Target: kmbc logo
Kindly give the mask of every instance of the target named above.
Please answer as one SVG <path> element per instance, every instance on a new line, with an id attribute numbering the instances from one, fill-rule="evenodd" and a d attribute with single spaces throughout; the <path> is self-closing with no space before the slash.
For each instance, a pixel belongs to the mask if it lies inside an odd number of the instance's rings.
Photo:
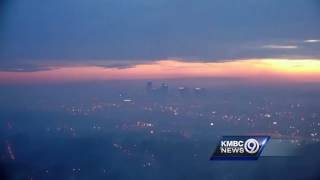
<path id="1" fill-rule="evenodd" d="M 254 160 L 258 159 L 264 147 L 270 138 L 269 136 L 223 136 L 219 142 L 218 146 L 213 154 L 210 159 L 213 160 L 217 159 L 218 160 Z"/>

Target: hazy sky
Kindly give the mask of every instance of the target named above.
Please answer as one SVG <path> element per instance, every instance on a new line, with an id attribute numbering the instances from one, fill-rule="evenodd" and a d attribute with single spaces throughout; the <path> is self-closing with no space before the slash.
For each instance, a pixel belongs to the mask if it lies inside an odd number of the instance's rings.
<path id="1" fill-rule="evenodd" d="M 0 66 L 2 70 L 9 70 L 18 68 L 28 70 L 38 70 L 44 68 L 49 64 L 104 64 L 112 66 L 120 66 L 165 59 L 177 59 L 187 61 L 193 60 L 212 61 L 245 58 L 305 58 L 320 59 L 320 53 L 320 22 L 320 1 L 315 0 L 163 0 L 0 0 Z"/>

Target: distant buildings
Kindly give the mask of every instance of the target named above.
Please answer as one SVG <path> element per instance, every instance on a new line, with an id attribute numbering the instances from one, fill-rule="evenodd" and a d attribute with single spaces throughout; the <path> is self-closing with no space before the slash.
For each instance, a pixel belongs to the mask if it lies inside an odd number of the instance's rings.
<path id="1" fill-rule="evenodd" d="M 159 89 L 159 93 L 162 95 L 167 95 L 169 90 L 169 88 L 167 84 L 165 83 L 161 83 L 161 85 Z"/>
<path id="2" fill-rule="evenodd" d="M 150 93 L 150 91 L 151 93 L 153 89 L 153 85 L 151 81 L 147 82 L 146 88 L 146 92 Z"/>
<path id="3" fill-rule="evenodd" d="M 197 95 L 204 95 L 206 91 L 205 92 L 205 88 L 196 87 L 195 89 L 194 87 L 194 93 Z"/>
<path id="4" fill-rule="evenodd" d="M 182 86 L 178 87 L 178 89 L 179 95 L 183 96 L 187 94 L 188 94 L 189 90 L 187 87 Z"/>
<path id="5" fill-rule="evenodd" d="M 161 96 L 161 97 L 165 96 L 169 94 L 169 88 L 168 84 L 164 83 L 165 82 L 161 83 L 160 87 L 156 88 L 157 87 L 153 87 L 153 82 L 150 81 L 146 83 L 146 91 L 149 95 L 150 94 L 157 96 Z M 192 89 L 192 91 L 187 87 L 183 86 L 179 86 L 177 90 L 179 94 L 179 95 L 184 96 L 190 94 L 188 95 L 192 95 L 193 94 L 198 96 L 206 94 L 206 90 L 205 88 L 197 87 Z"/>
<path id="6" fill-rule="evenodd" d="M 153 84 L 150 80 L 148 83 L 147 81 L 146 88 L 146 92 L 149 94 L 162 96 L 167 95 L 169 90 L 169 86 L 165 83 L 161 83 L 160 87 L 157 88 L 153 87 Z"/>

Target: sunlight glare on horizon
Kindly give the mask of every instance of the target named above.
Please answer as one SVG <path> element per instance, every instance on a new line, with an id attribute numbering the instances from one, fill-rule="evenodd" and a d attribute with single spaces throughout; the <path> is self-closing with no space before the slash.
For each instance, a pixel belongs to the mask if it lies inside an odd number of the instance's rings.
<path id="1" fill-rule="evenodd" d="M 238 78 L 248 80 L 268 80 L 272 81 L 281 80 L 303 82 L 313 81 L 320 82 L 320 60 L 314 59 L 301 59 L 297 60 L 285 59 L 250 59 L 246 60 L 237 60 L 218 62 L 190 62 L 174 60 L 161 60 L 154 63 L 146 64 L 138 64 L 131 67 L 124 68 L 93 66 L 65 66 L 57 67 L 47 70 L 42 70 L 31 72 L 20 72 L 0 71 L 0 82 L 18 83 L 35 82 L 53 82 L 103 80 L 116 80 L 145 79 L 164 79 L 187 78 L 219 78 L 223 77 L 234 78 Z"/>

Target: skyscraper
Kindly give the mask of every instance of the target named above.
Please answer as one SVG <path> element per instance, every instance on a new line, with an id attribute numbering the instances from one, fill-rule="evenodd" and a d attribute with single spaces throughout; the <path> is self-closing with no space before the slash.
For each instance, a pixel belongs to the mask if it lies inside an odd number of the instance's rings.
<path id="1" fill-rule="evenodd" d="M 149 93 L 151 93 L 153 88 L 153 85 L 151 81 L 150 81 L 148 82 L 147 83 L 146 88 L 146 92 Z"/>
<path id="2" fill-rule="evenodd" d="M 169 88 L 167 84 L 165 83 L 161 83 L 160 90 L 159 88 L 160 94 L 164 95 L 168 94 L 168 88 Z"/>

